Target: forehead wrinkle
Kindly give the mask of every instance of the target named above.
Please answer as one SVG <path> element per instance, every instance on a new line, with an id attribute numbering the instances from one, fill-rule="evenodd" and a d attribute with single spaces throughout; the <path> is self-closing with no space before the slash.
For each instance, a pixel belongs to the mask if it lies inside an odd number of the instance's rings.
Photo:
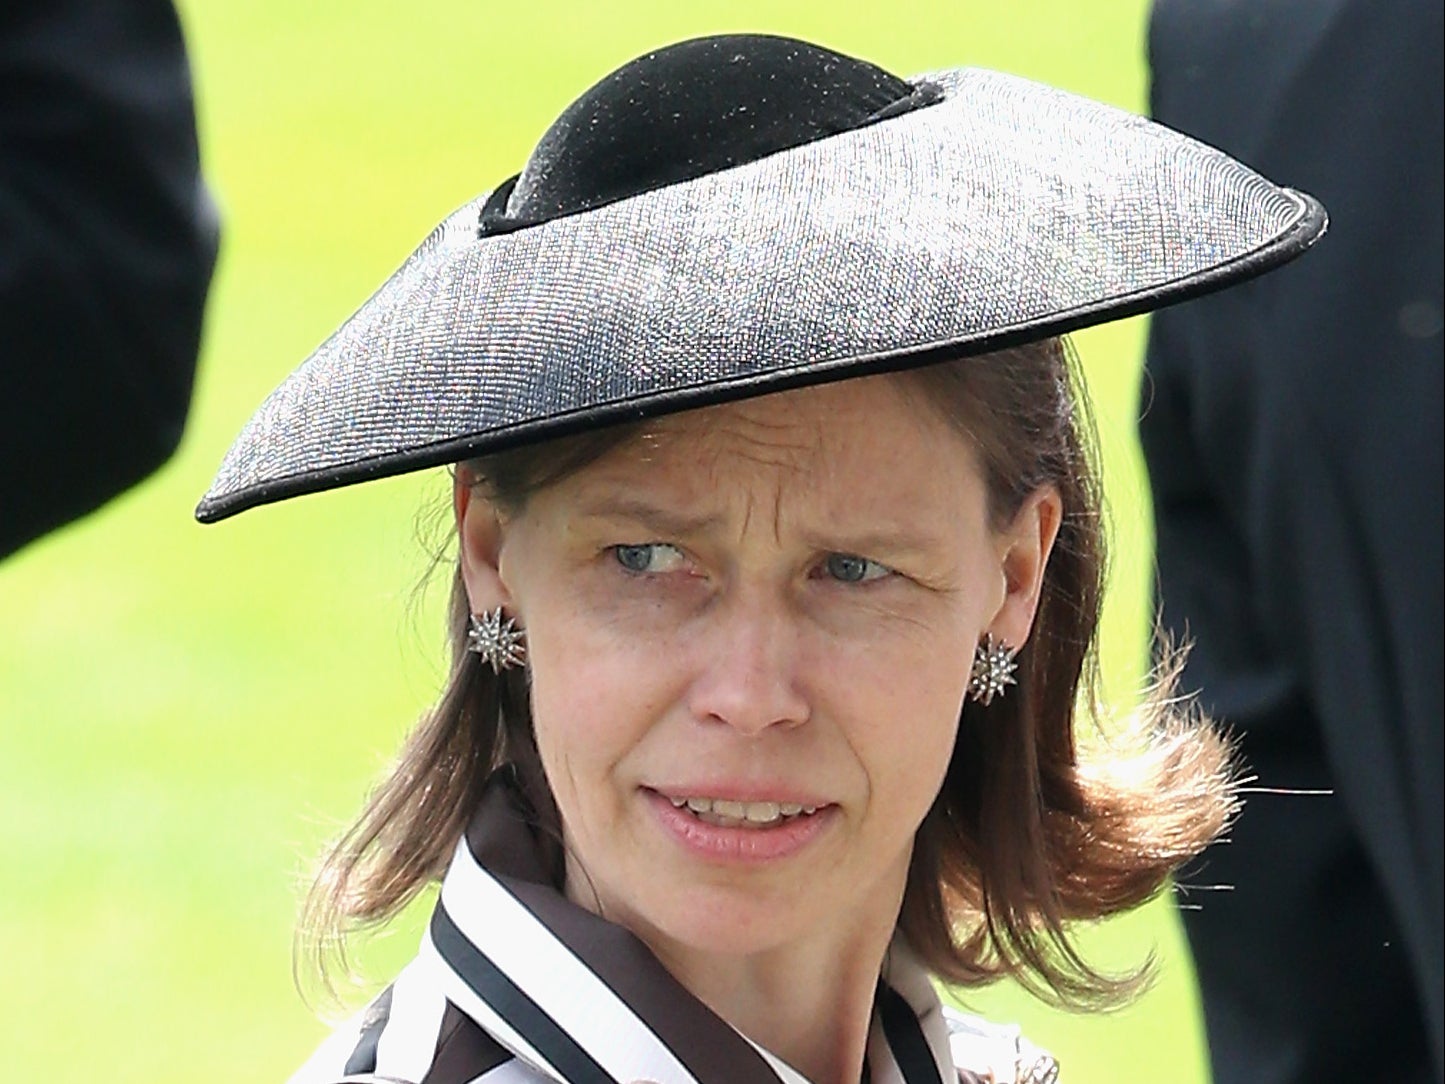
<path id="1" fill-rule="evenodd" d="M 817 457 L 824 444 L 823 434 L 815 422 L 805 423 L 795 419 L 786 419 L 774 422 L 741 412 L 731 417 L 717 420 L 700 434 L 700 441 L 714 458 L 731 457 L 769 470 L 799 470 Z"/>
<path id="2" fill-rule="evenodd" d="M 919 403 L 901 394 L 890 378 L 872 378 L 879 386 L 848 388 L 803 389 L 654 419 L 634 438 L 604 458 L 624 470 L 614 481 L 686 508 L 688 522 L 703 520 L 739 540 L 757 529 L 781 546 L 789 532 L 816 544 L 856 539 L 861 543 L 888 543 L 888 552 L 931 550 L 939 530 L 925 510 L 953 503 L 938 487 L 969 452 L 958 433 L 944 427 L 945 442 L 937 447 L 930 423 L 904 426 L 923 440 L 881 441 L 871 421 L 876 415 L 919 415 Z M 920 449 L 930 459 L 923 470 L 918 467 Z M 639 474 L 624 464 L 648 468 Z M 952 464 L 938 460 L 939 450 Z"/>
<path id="3" fill-rule="evenodd" d="M 708 434 L 716 463 L 726 457 L 754 468 L 746 478 L 754 483 L 744 488 L 742 521 L 739 527 L 739 537 L 745 537 L 752 528 L 755 515 L 766 515 L 773 543 L 783 545 L 785 511 L 791 493 L 806 499 L 816 493 L 820 475 L 828 470 L 827 431 L 816 416 L 776 417 L 773 411 L 746 409 L 751 404 L 745 404 L 728 419 L 719 419 Z"/>
<path id="4" fill-rule="evenodd" d="M 782 403 L 764 399 L 747 401 L 659 420 L 650 432 L 655 449 L 680 463 L 693 462 L 700 468 L 708 492 L 722 496 L 729 489 L 741 492 L 737 524 L 738 537 L 748 535 L 766 508 L 771 517 L 771 533 L 775 541 L 781 541 L 784 504 L 793 481 L 814 479 L 827 462 L 826 427 L 812 414 L 789 416 L 780 413 Z"/>
<path id="5" fill-rule="evenodd" d="M 779 458 L 797 454 L 805 455 L 822 445 L 823 431 L 815 412 L 793 408 L 795 392 L 784 392 L 715 406 L 658 419 L 653 428 L 658 434 L 678 438 L 692 437 L 701 445 L 735 445 L 735 452 L 769 463 L 776 462 Z M 804 393 L 817 393 L 817 389 L 804 389 Z"/>

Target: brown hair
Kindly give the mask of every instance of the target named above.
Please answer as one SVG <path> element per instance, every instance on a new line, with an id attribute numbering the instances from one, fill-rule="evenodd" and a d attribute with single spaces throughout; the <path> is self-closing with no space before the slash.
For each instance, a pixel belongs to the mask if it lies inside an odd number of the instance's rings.
<path id="1" fill-rule="evenodd" d="M 1158 892 L 1173 871 L 1223 833 L 1236 809 L 1228 742 L 1172 699 L 1173 668 L 1157 681 L 1139 710 L 1094 742 L 1080 743 L 1075 720 L 1101 720 L 1095 651 L 1105 565 L 1103 528 L 1087 403 L 1072 356 L 1060 338 L 1000 352 L 941 363 L 901 374 L 902 385 L 956 426 L 979 450 L 995 525 L 1002 527 L 1041 486 L 1056 486 L 1064 509 L 1031 636 L 1017 656 L 1019 685 L 987 706 L 967 703 L 943 787 L 917 834 L 898 927 L 928 967 L 948 982 L 974 986 L 1008 975 L 1055 1002 L 1079 1007 L 1114 1003 L 1136 991 L 1148 970 L 1106 976 L 1082 959 L 1069 937 L 1068 924 L 1132 909 Z M 458 574 L 453 583 L 450 618 L 454 664 L 442 701 L 419 723 L 357 821 L 326 853 L 306 905 L 301 928 L 319 950 L 324 975 L 327 947 L 341 947 L 348 929 L 384 922 L 442 873 L 493 768 L 514 763 L 545 831 L 554 840 L 561 833 L 534 746 L 525 682 L 518 670 L 495 676 L 464 649 L 468 604 Z M 504 513 L 521 510 L 529 496 L 637 435 L 635 425 L 486 457 L 460 467 Z M 553 870 L 561 883 L 561 851 L 553 849 Z"/>

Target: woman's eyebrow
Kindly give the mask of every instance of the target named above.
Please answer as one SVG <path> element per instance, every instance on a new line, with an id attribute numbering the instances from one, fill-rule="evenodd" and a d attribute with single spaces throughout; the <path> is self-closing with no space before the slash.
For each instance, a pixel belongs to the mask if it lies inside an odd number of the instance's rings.
<path id="1" fill-rule="evenodd" d="M 915 556 L 937 552 L 948 545 L 947 540 L 935 533 L 913 525 L 881 523 L 859 530 L 838 529 L 821 532 L 810 531 L 805 534 L 808 545 L 820 551 L 863 554 L 884 553 L 895 556 Z M 725 517 L 719 514 L 692 514 L 656 505 L 640 496 L 620 495 L 606 496 L 585 503 L 578 510 L 577 517 L 587 519 L 626 520 L 638 524 L 650 532 L 673 537 L 689 537 L 716 531 L 725 526 Z"/>
<path id="2" fill-rule="evenodd" d="M 880 524 L 862 531 L 853 532 L 842 530 L 826 535 L 809 536 L 810 543 L 819 549 L 867 556 L 871 554 L 887 554 L 895 556 L 915 556 L 938 552 L 947 546 L 946 539 L 929 531 L 904 525 Z"/>
<path id="3" fill-rule="evenodd" d="M 695 535 L 718 529 L 724 525 L 724 517 L 719 514 L 692 514 L 658 506 L 634 495 L 604 496 L 581 505 L 577 512 L 578 518 L 594 519 L 627 520 L 632 521 L 660 534 L 679 536 Z"/>

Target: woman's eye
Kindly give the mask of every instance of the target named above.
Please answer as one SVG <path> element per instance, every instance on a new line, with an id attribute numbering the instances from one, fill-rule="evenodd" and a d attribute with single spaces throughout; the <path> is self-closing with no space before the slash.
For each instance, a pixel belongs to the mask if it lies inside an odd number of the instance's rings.
<path id="1" fill-rule="evenodd" d="M 663 573 L 677 570 L 685 564 L 686 558 L 676 546 L 660 543 L 648 543 L 646 544 L 624 544 L 613 546 L 612 551 L 618 563 L 630 572 L 637 573 Z"/>
<path id="2" fill-rule="evenodd" d="M 893 574 L 892 570 L 879 563 L 857 555 L 841 553 L 828 554 L 824 562 L 824 570 L 831 579 L 847 583 L 860 583 L 880 579 Z"/>

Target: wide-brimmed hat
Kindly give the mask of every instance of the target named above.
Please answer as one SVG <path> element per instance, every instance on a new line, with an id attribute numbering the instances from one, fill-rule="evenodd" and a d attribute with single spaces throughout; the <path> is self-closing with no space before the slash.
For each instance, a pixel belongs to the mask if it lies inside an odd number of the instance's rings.
<path id="1" fill-rule="evenodd" d="M 641 57 L 602 80 L 552 124 L 519 176 L 452 213 L 370 299 L 266 400 L 229 451 L 196 516 L 212 522 L 253 506 L 604 426 L 799 386 L 992 351 L 1158 307 L 1259 274 L 1301 253 L 1324 231 L 1325 211 L 1310 196 L 1275 185 L 1219 151 L 1138 116 L 1017 77 L 976 69 L 946 70 L 904 81 L 862 61 L 783 37 L 729 36 L 685 42 Z"/>

